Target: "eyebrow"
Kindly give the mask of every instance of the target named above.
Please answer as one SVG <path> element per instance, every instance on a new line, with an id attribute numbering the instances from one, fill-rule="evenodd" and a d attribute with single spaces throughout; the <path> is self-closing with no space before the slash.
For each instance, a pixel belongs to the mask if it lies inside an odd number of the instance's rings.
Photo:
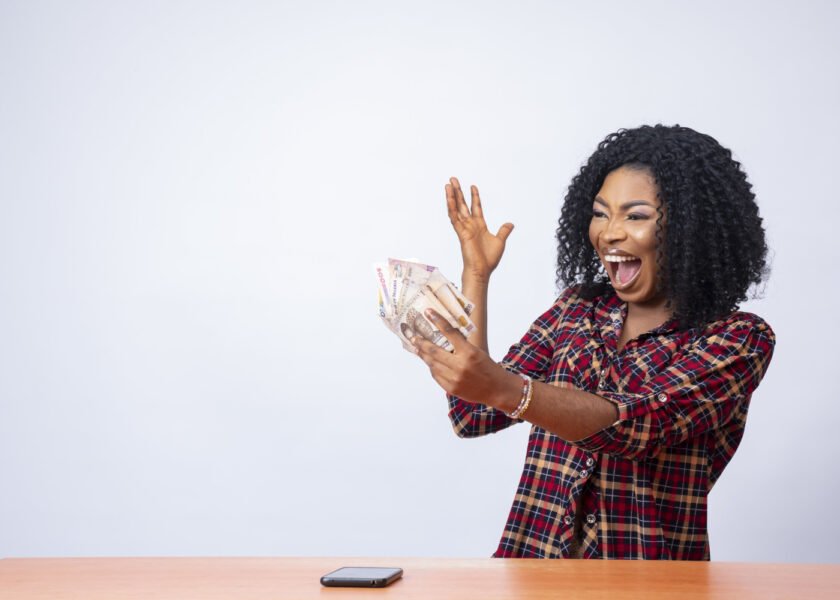
<path id="1" fill-rule="evenodd" d="M 647 206 L 652 208 L 656 207 L 649 202 L 644 200 L 632 200 L 625 203 L 620 206 L 621 209 L 626 210 L 638 206 Z M 598 203 L 606 207 L 608 207 L 607 203 L 601 196 L 595 196 L 594 202 Z"/>

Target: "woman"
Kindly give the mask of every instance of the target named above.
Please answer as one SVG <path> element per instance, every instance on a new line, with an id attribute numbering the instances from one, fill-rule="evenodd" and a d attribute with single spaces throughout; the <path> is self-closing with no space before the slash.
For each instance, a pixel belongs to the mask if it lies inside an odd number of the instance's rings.
<path id="1" fill-rule="evenodd" d="M 771 328 L 758 316 L 736 310 L 749 288 L 764 279 L 767 247 L 753 192 L 739 163 L 715 139 L 684 127 L 657 126 L 617 131 L 603 141 L 569 186 L 557 228 L 557 279 L 567 288 L 498 365 L 489 357 L 487 343 L 487 294 L 490 275 L 498 265 L 513 225 L 505 223 L 495 236 L 486 229 L 478 189 L 472 186 L 470 208 L 455 178 L 445 187 L 449 216 L 460 242 L 464 265 L 462 292 L 476 304 L 472 317 L 477 327 L 467 340 L 435 313 L 429 315 L 456 349 L 451 354 L 421 339 L 414 340 L 433 377 L 449 395 L 450 417 L 457 435 L 471 437 L 495 432 L 523 420 L 532 423 L 524 469 L 502 538 L 494 556 L 675 559 L 709 559 L 707 528 L 707 495 L 734 453 L 743 435 L 750 398 L 769 364 L 775 339 Z"/>

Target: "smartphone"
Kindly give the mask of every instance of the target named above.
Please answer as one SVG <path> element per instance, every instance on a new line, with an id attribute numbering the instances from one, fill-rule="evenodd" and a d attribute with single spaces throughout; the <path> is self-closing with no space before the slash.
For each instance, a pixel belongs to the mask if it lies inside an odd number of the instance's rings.
<path id="1" fill-rule="evenodd" d="M 343 567 L 322 576 L 320 580 L 322 585 L 330 587 L 384 587 L 400 578 L 403 574 L 403 570 L 399 568 L 371 567 Z"/>

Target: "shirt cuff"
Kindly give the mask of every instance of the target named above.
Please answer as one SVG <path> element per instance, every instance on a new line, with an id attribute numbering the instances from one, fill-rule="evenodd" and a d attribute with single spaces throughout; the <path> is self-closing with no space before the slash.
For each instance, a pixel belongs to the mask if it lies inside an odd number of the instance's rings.
<path id="1" fill-rule="evenodd" d="M 611 402 L 617 407 L 618 417 L 615 423 L 580 440 L 571 443 L 590 452 L 602 452 L 620 454 L 627 452 L 630 446 L 637 445 L 634 443 L 650 441 L 638 438 L 649 437 L 650 431 L 643 431 L 633 423 L 638 419 L 660 409 L 668 403 L 670 398 L 666 392 L 658 392 L 631 394 L 624 394 L 612 392 L 604 392 L 597 394 Z"/>

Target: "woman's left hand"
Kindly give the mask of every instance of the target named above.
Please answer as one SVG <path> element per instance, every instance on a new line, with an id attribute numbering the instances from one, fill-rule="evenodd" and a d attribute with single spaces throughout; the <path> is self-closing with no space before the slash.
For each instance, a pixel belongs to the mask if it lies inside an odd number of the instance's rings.
<path id="1" fill-rule="evenodd" d="M 446 392 L 469 402 L 483 404 L 504 410 L 509 407 L 511 411 L 515 408 L 521 394 L 522 383 L 519 377 L 509 372 L 492 360 L 488 354 L 472 344 L 455 328 L 435 311 L 429 310 L 426 315 L 454 347 L 454 352 L 449 352 L 418 336 L 412 340 L 421 359 L 427 364 L 434 379 Z"/>

